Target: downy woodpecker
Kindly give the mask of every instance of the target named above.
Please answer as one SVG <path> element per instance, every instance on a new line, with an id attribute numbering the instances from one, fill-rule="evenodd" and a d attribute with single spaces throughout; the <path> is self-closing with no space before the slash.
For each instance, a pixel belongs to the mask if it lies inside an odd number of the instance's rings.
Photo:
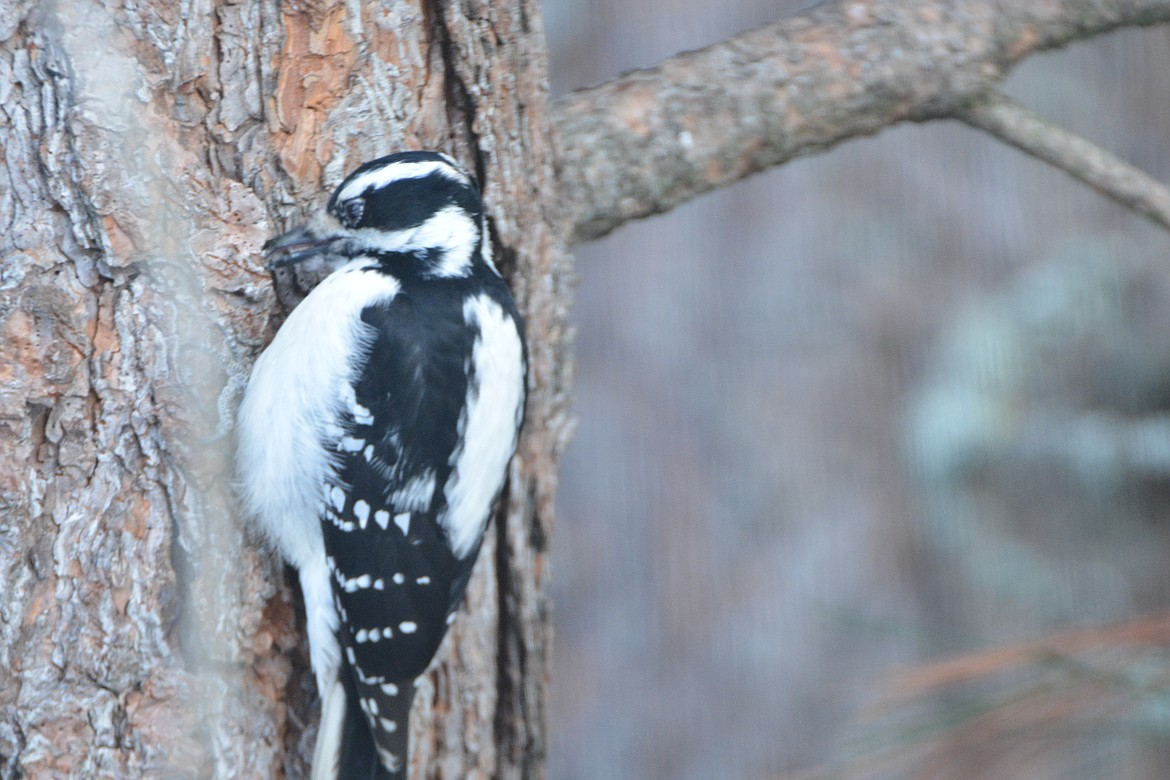
<path id="1" fill-rule="evenodd" d="M 238 470 L 245 507 L 299 575 L 305 603 L 311 660 L 323 704 L 312 770 L 314 780 L 362 780 L 406 777 L 409 715 L 415 681 L 428 667 L 458 608 L 519 436 L 525 399 L 526 353 L 521 320 L 511 294 L 494 266 L 477 183 L 446 154 L 405 151 L 363 164 L 342 182 L 317 218 L 266 243 L 270 269 L 321 258 L 337 266 L 292 312 L 255 365 L 239 411 Z"/>

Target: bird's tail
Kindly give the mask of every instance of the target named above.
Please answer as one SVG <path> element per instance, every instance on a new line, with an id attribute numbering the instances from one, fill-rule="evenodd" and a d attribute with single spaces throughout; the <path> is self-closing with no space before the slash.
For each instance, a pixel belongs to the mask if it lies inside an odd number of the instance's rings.
<path id="1" fill-rule="evenodd" d="M 321 722 L 314 754 L 311 776 L 312 780 L 405 780 L 407 773 L 409 715 L 414 693 L 414 682 L 372 684 L 356 681 L 351 669 L 344 667 L 338 671 L 340 679 L 323 696 Z"/>

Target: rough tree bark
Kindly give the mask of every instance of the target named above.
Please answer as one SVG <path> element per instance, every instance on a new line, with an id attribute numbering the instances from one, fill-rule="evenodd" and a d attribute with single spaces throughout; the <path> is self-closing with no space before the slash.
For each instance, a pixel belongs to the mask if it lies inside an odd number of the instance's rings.
<path id="1" fill-rule="evenodd" d="M 425 2 L 360 3 L 62 2 L 0 4 L 0 160 L 4 258 L 0 266 L 0 496 L 0 777 L 247 777 L 300 776 L 311 739 L 303 651 L 289 588 L 272 560 L 232 517 L 230 463 L 232 410 L 252 358 L 270 337 L 280 313 L 257 252 L 265 237 L 317 204 L 350 167 L 398 148 L 441 148 L 455 153 L 481 178 L 500 267 L 511 278 L 531 333 L 529 421 L 505 505 L 481 556 L 465 613 L 417 700 L 413 763 L 431 777 L 537 776 L 544 747 L 543 708 L 548 636 L 544 555 L 565 415 L 567 274 L 557 218 L 541 194 L 552 190 L 543 37 L 536 2 L 503 0 L 484 6 Z"/>
<path id="2" fill-rule="evenodd" d="M 796 157 L 821 152 L 845 140 L 871 134 L 901 122 L 957 118 L 987 129 L 969 111 L 1025 57 L 1120 28 L 1170 21 L 1168 0 L 1075 0 L 962 2 L 954 0 L 852 0 L 819 4 L 810 11 L 564 97 L 554 106 L 560 192 L 571 218 L 574 240 L 596 239 L 626 221 L 664 212 L 695 196 Z M 1125 205 L 1134 206 L 1131 194 L 1116 198 Z M 1143 214 L 1157 210 L 1141 204 Z M 1041 158 L 1060 164 L 1042 152 Z"/>
<path id="3" fill-rule="evenodd" d="M 230 476 L 232 413 L 248 367 L 282 316 L 257 254 L 264 238 L 311 209 L 354 164 L 393 149 L 431 147 L 456 153 L 482 181 L 499 259 L 528 319 L 531 355 L 529 420 L 504 507 L 482 554 L 465 612 L 415 701 L 413 775 L 437 778 L 541 776 L 549 630 L 545 583 L 557 458 L 567 432 L 569 270 L 563 246 L 766 167 L 902 120 L 956 116 L 1027 53 L 1121 26 L 1170 19 L 1170 0 L 1062 0 L 1043 3 L 874 0 L 836 4 L 563 100 L 550 120 L 543 39 L 536 0 L 494 0 L 485 4 L 390 0 L 382 4 L 315 0 L 305 2 L 0 0 L 0 509 L 0 777 L 301 777 L 312 736 L 312 691 L 292 593 L 279 567 L 234 518 Z M 562 152 L 554 181 L 553 138 Z"/>

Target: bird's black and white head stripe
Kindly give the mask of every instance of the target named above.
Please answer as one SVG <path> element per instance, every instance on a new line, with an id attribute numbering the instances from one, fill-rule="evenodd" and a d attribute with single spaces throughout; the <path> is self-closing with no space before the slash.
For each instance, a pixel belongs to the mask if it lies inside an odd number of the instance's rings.
<path id="1" fill-rule="evenodd" d="M 337 187 L 324 212 L 306 226 L 269 242 L 273 267 L 302 261 L 310 254 L 327 251 L 332 255 L 351 257 L 367 254 L 382 256 L 393 255 L 418 260 L 412 270 L 430 277 L 455 278 L 469 276 L 477 260 L 492 269 L 478 188 L 471 177 L 444 154 L 429 152 L 410 152 L 387 156 L 360 166 Z"/>
<path id="2" fill-rule="evenodd" d="M 491 262 L 476 182 L 445 154 L 410 151 L 369 162 L 347 176 L 317 219 L 268 242 L 270 265 L 288 265 L 325 254 L 345 261 L 293 311 L 256 365 L 240 411 L 240 471 L 248 507 L 301 575 L 314 669 L 325 702 L 313 774 L 315 780 L 349 777 L 397 777 L 406 763 L 407 723 L 414 681 L 429 665 L 460 603 L 519 432 L 524 401 L 525 351 L 516 303 Z"/>

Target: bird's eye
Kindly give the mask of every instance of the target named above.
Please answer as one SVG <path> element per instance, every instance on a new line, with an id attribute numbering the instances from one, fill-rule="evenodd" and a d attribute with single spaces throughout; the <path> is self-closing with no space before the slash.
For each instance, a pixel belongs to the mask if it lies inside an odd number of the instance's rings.
<path id="1" fill-rule="evenodd" d="M 359 224 L 363 215 L 365 206 L 364 199 L 359 197 L 343 202 L 340 206 L 340 218 L 342 222 L 346 227 L 353 228 Z"/>

